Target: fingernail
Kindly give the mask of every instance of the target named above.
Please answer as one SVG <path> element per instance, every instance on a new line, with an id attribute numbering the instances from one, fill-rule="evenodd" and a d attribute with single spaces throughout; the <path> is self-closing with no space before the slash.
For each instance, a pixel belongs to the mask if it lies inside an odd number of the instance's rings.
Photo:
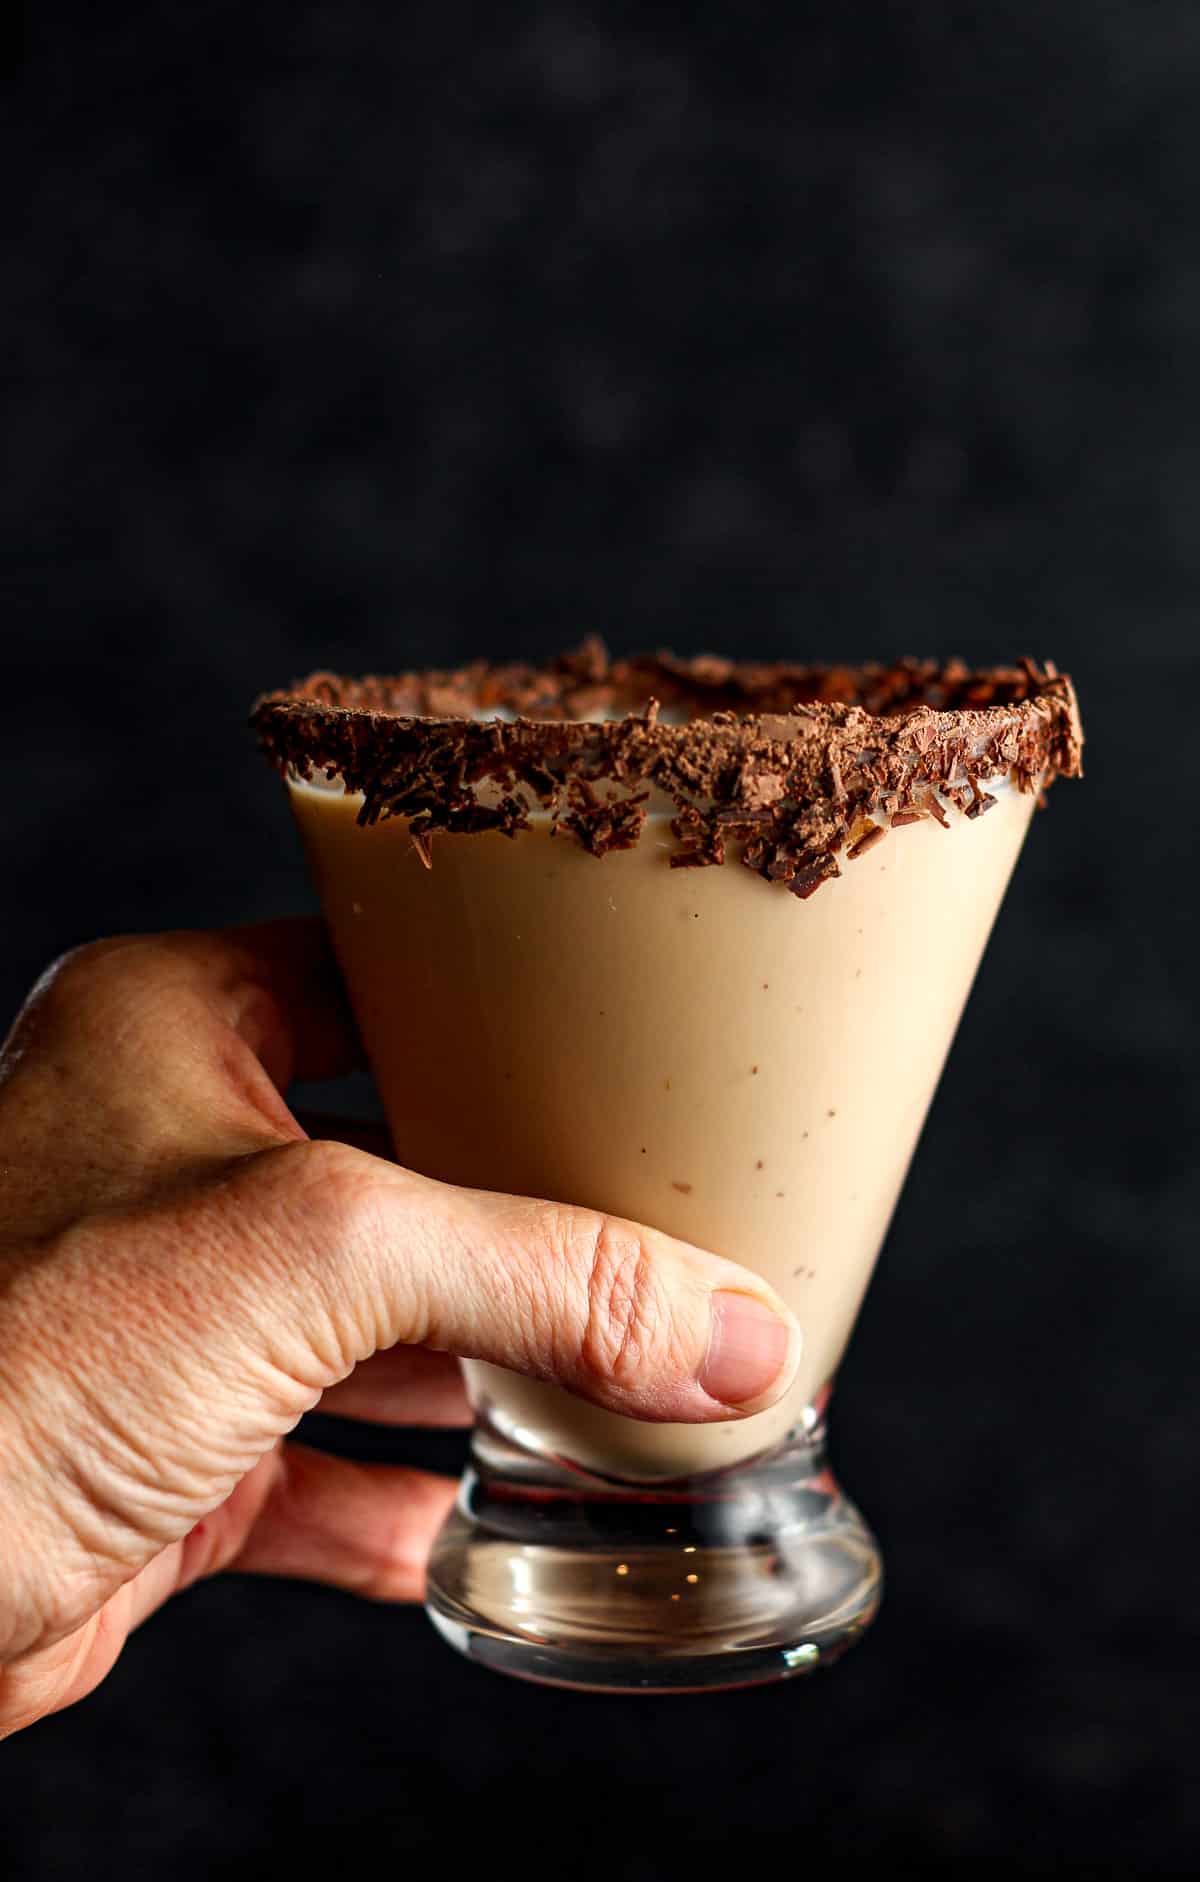
<path id="1" fill-rule="evenodd" d="M 712 1295 L 712 1323 L 708 1350 L 697 1380 L 710 1397 L 743 1410 L 775 1388 L 792 1356 L 793 1343 L 799 1351 L 795 1330 L 764 1304 L 751 1296 L 720 1290 Z"/>

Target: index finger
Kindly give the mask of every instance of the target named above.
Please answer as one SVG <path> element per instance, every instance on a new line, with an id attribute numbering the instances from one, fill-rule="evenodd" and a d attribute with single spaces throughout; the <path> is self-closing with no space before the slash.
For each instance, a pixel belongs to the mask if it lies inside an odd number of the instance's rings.
<path id="1" fill-rule="evenodd" d="M 34 988 L 0 1054 L 0 1122 L 5 1148 L 5 1215 L 25 1233 L 44 1232 L 99 1202 L 116 1203 L 140 1196 L 156 1175 L 303 1136 L 282 1095 L 293 1078 L 331 1079 L 361 1063 L 361 1048 L 323 923 L 302 918 L 218 930 L 123 936 L 85 945 L 53 965 Z"/>
<path id="2" fill-rule="evenodd" d="M 50 1085 L 51 1108 L 68 1129 L 72 1116 L 111 1115 L 116 1102 L 134 1125 L 155 1109 L 187 1113 L 187 1093 L 203 1108 L 248 1100 L 275 1122 L 291 1122 L 281 1097 L 293 1079 L 324 1081 L 362 1066 L 362 1049 L 327 932 L 319 918 L 294 918 L 224 929 L 121 936 L 84 945 L 57 961 L 35 985 L 0 1052 L 0 1092 L 16 1077 L 28 1101 L 31 1081 Z"/>

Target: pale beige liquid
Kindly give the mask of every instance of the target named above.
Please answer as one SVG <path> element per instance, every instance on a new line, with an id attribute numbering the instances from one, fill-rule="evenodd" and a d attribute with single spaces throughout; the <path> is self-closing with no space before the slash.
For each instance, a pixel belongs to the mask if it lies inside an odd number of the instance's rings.
<path id="1" fill-rule="evenodd" d="M 761 1272 L 793 1307 L 805 1335 L 799 1376 L 784 1402 L 750 1419 L 702 1427 L 641 1423 L 601 1411 L 563 1391 L 478 1362 L 466 1368 L 474 1397 L 510 1435 L 605 1475 L 663 1479 L 725 1466 L 777 1443 L 832 1378 L 848 1338 L 964 1002 L 1028 824 L 1033 798 L 993 784 L 997 805 L 974 822 L 950 808 L 948 830 L 929 820 L 896 830 L 804 903 L 738 865 L 671 870 L 665 817 L 651 817 L 639 847 L 598 860 L 543 825 L 512 840 L 496 834 L 437 838 L 426 870 L 399 820 L 357 828 L 359 800 L 325 788 L 292 785 L 292 804 L 386 1108 L 398 1160 L 442 1180 L 590 1205 L 659 1227 Z"/>

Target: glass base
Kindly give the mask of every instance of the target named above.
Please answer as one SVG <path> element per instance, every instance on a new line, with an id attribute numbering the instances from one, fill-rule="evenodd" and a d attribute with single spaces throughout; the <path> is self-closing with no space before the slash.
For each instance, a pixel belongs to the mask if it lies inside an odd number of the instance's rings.
<path id="1" fill-rule="evenodd" d="M 457 1504 L 434 1545 L 428 1572 L 427 1610 L 442 1636 L 462 1653 L 494 1669 L 533 1681 L 585 1690 L 661 1693 L 753 1686 L 806 1673 L 833 1660 L 859 1637 L 878 1611 L 882 1582 L 882 1561 L 872 1535 L 825 1465 L 823 1422 L 814 1414 L 812 1428 L 792 1433 L 778 1449 L 725 1470 L 671 1483 L 617 1485 L 523 1448 L 485 1419 L 477 1427 Z"/>

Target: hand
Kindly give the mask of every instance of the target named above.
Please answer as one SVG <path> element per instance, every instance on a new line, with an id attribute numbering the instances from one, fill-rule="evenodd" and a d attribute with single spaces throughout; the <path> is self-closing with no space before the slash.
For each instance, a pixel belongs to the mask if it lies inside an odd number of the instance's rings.
<path id="1" fill-rule="evenodd" d="M 69 954 L 36 986 L 0 1056 L 0 1737 L 81 1698 L 108 1673 L 131 1629 L 174 1592 L 223 1568 L 302 1576 L 391 1601 L 420 1598 L 429 1546 L 455 1495 L 451 1482 L 420 1471 L 350 1464 L 282 1440 L 309 1408 L 396 1423 L 461 1424 L 469 1415 L 454 1354 L 486 1359 L 556 1382 L 613 1411 L 648 1419 L 704 1422 L 749 1413 L 777 1400 L 796 1371 L 799 1329 L 767 1284 L 747 1271 L 663 1235 L 592 1211 L 438 1184 L 345 1142 L 311 1139 L 283 1098 L 291 1080 L 337 1077 L 360 1059 L 321 924 L 295 921 L 233 931 L 117 938 Z"/>

